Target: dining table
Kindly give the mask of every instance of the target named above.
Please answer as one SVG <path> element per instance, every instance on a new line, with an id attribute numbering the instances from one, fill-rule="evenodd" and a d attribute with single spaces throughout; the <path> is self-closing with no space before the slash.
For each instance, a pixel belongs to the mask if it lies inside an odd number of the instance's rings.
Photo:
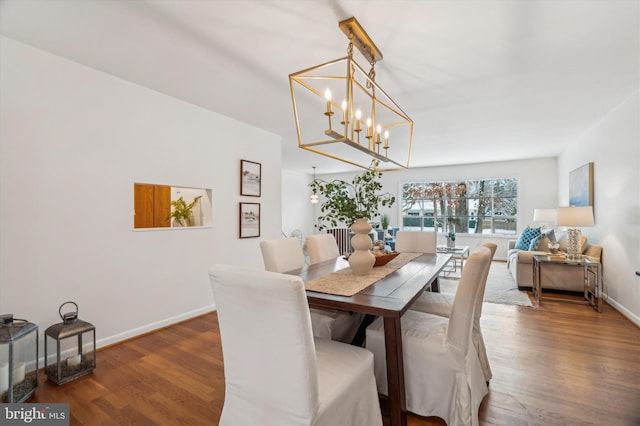
<path id="1" fill-rule="evenodd" d="M 438 277 L 445 266 L 451 259 L 451 253 L 401 253 L 398 257 L 385 266 L 374 267 L 370 275 L 357 275 L 350 271 L 348 261 L 342 257 L 310 265 L 285 273 L 300 276 L 305 284 L 309 306 L 314 308 L 362 313 L 371 319 L 378 316 L 383 316 L 388 388 L 387 401 L 389 426 L 406 426 L 407 421 L 401 325 L 401 317 L 418 297 L 433 284 L 437 284 Z"/>

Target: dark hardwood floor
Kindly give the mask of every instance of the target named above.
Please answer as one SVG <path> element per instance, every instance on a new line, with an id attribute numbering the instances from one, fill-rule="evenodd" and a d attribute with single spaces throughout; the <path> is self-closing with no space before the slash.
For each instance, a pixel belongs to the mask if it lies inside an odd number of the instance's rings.
<path id="1" fill-rule="evenodd" d="M 479 416 L 481 425 L 640 425 L 640 329 L 606 304 L 601 314 L 584 305 L 545 300 L 539 309 L 486 303 L 483 309 L 482 326 L 494 377 L 490 385 L 490 392 L 481 405 Z M 69 402 L 72 425 L 216 425 L 221 412 L 224 395 L 223 363 L 216 313 L 211 313 L 99 351 L 97 357 L 97 367 L 92 374 L 61 386 L 42 379 L 35 395 L 27 402 Z M 441 419 L 410 416 L 409 426 L 444 425 Z"/>

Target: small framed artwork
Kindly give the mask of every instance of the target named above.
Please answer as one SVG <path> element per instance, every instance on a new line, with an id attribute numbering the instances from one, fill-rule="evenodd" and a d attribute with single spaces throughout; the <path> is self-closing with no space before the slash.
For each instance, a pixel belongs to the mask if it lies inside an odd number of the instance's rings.
<path id="1" fill-rule="evenodd" d="M 594 180 L 593 171 L 594 163 L 590 162 L 570 172 L 569 181 L 569 192 L 570 206 L 594 206 Z"/>
<path id="2" fill-rule="evenodd" d="M 239 205 L 239 238 L 251 238 L 260 236 L 260 203 L 241 203 Z"/>
<path id="3" fill-rule="evenodd" d="M 254 162 L 245 160 L 241 160 L 241 186 L 240 195 L 260 197 L 261 195 L 261 163 Z"/>

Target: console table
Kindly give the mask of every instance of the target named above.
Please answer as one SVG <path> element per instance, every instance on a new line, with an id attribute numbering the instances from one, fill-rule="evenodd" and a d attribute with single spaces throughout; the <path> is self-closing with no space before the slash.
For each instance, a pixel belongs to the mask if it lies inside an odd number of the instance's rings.
<path id="1" fill-rule="evenodd" d="M 602 302 L 601 298 L 602 288 L 602 278 L 601 263 L 584 256 L 577 260 L 569 259 L 564 255 L 533 255 L 533 291 L 537 306 L 540 306 L 540 300 L 542 299 L 541 276 L 541 269 L 544 265 L 555 264 L 565 265 L 567 267 L 578 267 L 583 268 L 584 297 L 586 302 L 599 312 L 602 312 Z M 555 300 L 567 301 L 576 303 L 576 300 L 563 298 L 552 298 Z"/>

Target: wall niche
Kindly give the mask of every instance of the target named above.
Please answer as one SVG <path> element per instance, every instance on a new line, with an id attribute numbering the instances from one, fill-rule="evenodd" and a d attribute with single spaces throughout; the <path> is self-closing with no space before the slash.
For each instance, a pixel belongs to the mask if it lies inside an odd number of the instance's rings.
<path id="1" fill-rule="evenodd" d="M 153 229 L 157 228 L 165 229 L 201 227 L 211 227 L 212 202 L 211 189 L 173 186 L 160 184 L 134 183 L 134 229 Z M 177 204 L 189 205 L 193 203 L 191 219 L 190 223 L 169 217 L 173 210 L 172 205 Z M 192 203 L 199 197 L 198 201 Z"/>

